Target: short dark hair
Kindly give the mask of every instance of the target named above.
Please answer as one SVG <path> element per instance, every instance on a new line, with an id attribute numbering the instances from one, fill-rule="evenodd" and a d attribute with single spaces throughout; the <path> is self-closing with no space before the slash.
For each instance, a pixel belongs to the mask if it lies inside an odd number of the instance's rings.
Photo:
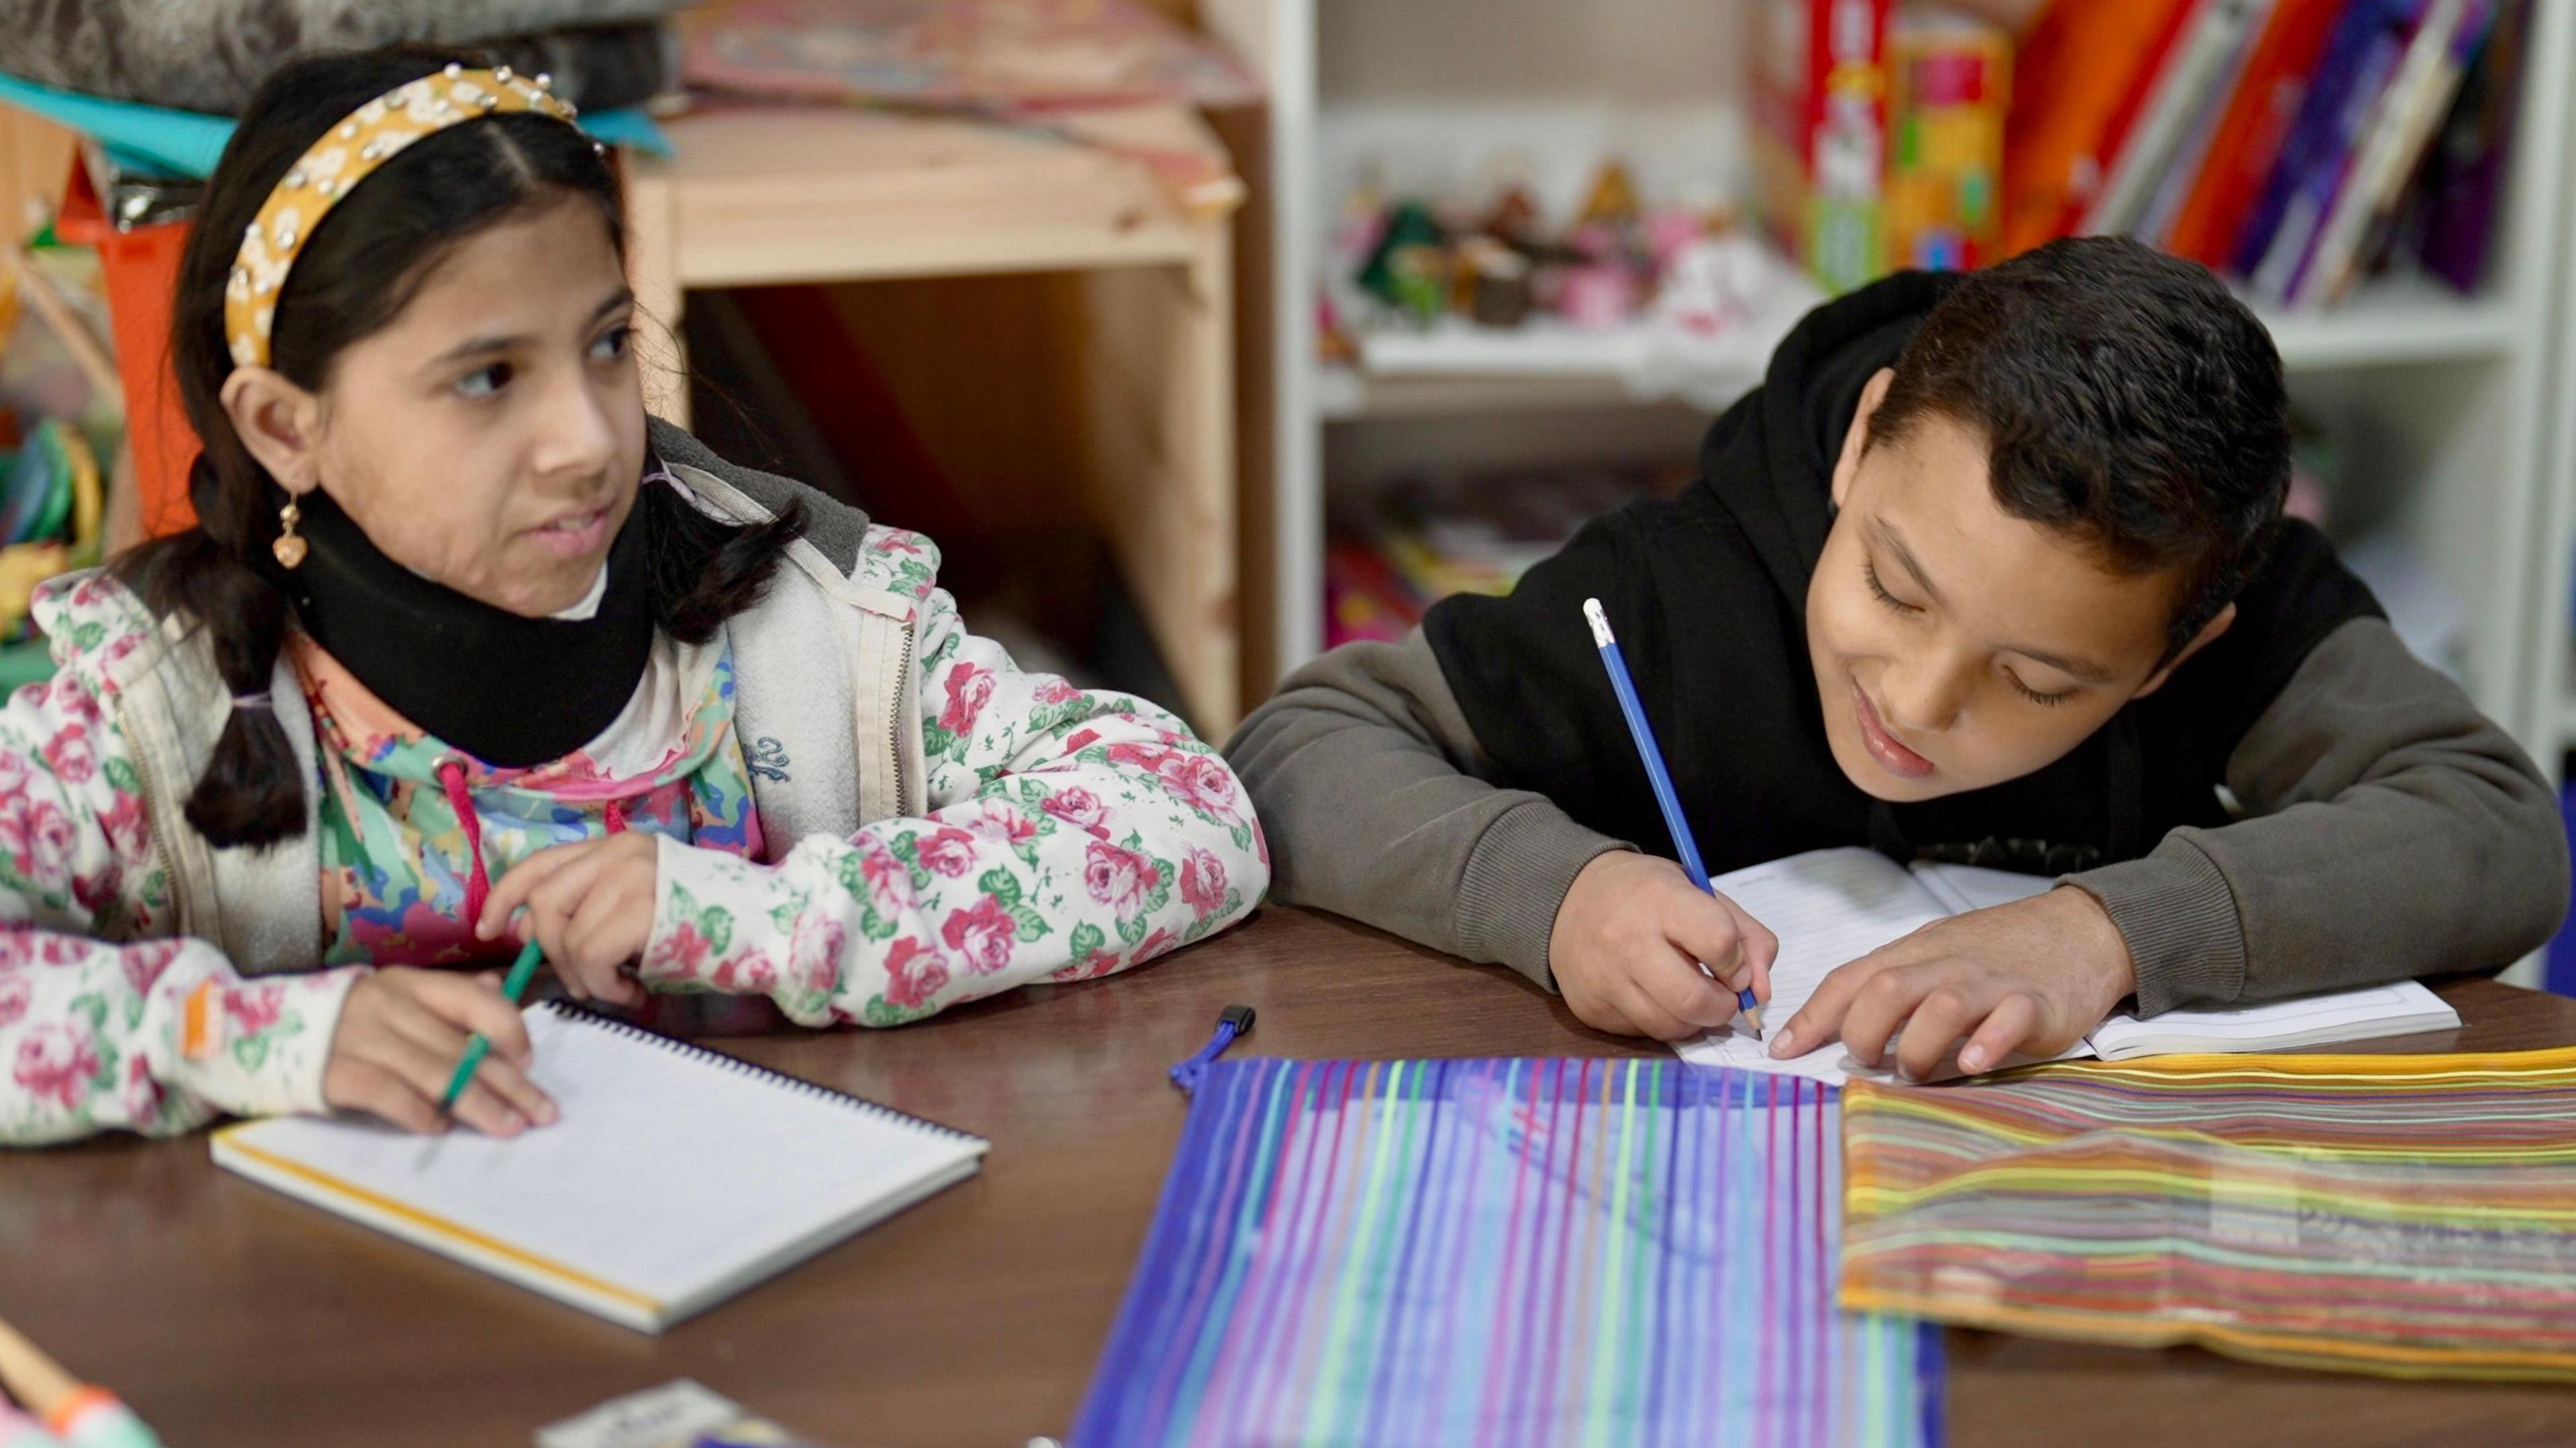
<path id="1" fill-rule="evenodd" d="M 2281 512 L 2291 473 L 2292 441 L 2280 356 L 2262 323 L 2204 267 L 2124 238 L 2092 237 L 2056 241 L 1959 280 L 1932 310 L 1893 364 L 1894 378 L 1871 422 L 1869 444 L 1899 441 L 1925 415 L 1941 415 L 1984 436 L 1995 499 L 2011 515 L 2080 535 L 2121 572 L 2185 569 L 2184 595 L 2169 629 L 2168 657 L 2182 649 L 2237 593 L 2258 563 Z"/>

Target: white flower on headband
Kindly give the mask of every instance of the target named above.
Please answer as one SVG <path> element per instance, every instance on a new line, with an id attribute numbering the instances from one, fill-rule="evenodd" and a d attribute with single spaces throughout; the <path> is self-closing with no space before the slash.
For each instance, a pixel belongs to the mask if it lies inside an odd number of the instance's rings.
<path id="1" fill-rule="evenodd" d="M 276 250 L 290 253 L 294 251 L 300 238 L 301 213 L 297 208 L 290 206 L 280 210 L 274 219 L 272 226 L 272 234 Z"/>
<path id="2" fill-rule="evenodd" d="M 336 177 L 345 169 L 349 159 L 348 148 L 339 146 L 332 146 L 313 153 L 306 159 L 301 168 L 309 181 L 318 183 Z"/>

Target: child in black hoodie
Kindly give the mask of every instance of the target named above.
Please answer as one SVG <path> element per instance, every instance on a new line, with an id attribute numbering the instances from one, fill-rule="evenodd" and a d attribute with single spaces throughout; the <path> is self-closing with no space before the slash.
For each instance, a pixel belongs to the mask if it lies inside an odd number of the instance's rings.
<path id="1" fill-rule="evenodd" d="M 1679 1039 L 1726 1022 L 1741 984 L 1764 996 L 1775 939 L 1734 903 L 1694 891 L 1680 870 L 1579 608 L 1596 595 L 1609 611 L 1712 873 L 1838 844 L 2047 873 L 2058 889 L 1934 924 L 1833 974 L 1794 1020 L 1770 1023 L 1774 1055 L 1800 1054 L 1839 1034 L 1856 1057 L 1928 1073 L 1958 1041 L 1965 1068 L 2069 1045 L 2129 996 L 2145 1014 L 2504 963 L 2546 938 L 2567 901 L 2568 855 L 2553 797 L 2529 761 L 2448 679 L 2413 659 L 2318 531 L 2282 516 L 2291 447 L 2279 357 L 2259 322 L 2203 269 L 2120 239 L 2063 240 L 1975 275 L 1901 274 L 1816 310 L 1781 344 L 1763 386 L 1715 422 L 1686 494 L 1598 519 L 1505 598 L 1453 597 L 1404 645 L 1349 645 L 1298 671 L 1229 746 L 1276 849 L 1275 896 L 1348 914 L 1470 959 L 1515 965 L 1598 1029 Z"/>

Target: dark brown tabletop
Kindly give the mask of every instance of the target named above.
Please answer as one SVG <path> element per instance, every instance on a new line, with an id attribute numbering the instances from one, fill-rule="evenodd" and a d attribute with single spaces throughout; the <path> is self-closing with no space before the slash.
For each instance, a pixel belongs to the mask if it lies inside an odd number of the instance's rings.
<path id="1" fill-rule="evenodd" d="M 981 1175 L 655 1339 L 605 1323 L 214 1170 L 202 1135 L 158 1144 L 124 1138 L 0 1156 L 0 1313 L 79 1372 L 122 1392 L 176 1447 L 525 1444 L 535 1428 L 614 1396 L 687 1375 L 821 1441 L 846 1445 L 1008 1445 L 1069 1427 L 1146 1230 L 1185 1109 L 1164 1071 L 1203 1044 L 1224 1004 L 1256 1006 L 1257 1030 L 1241 1050 L 1283 1056 L 1629 1055 L 1663 1048 L 1597 1035 L 1510 972 L 1466 967 L 1328 916 L 1274 908 L 1236 932 L 1116 980 L 1020 992 L 907 1029 L 728 1038 L 719 1048 L 991 1138 Z M 2073 1439 L 2131 1444 L 2562 1445 L 2576 1443 L 2576 1390 L 2408 1383 L 2250 1366 L 2190 1350 L 2142 1351 L 1953 1332 L 1946 1392 L 1952 1444 L 2058 1447 Z M 2576 1043 L 2576 1002 L 2475 979 L 2441 986 L 2467 1023 L 2458 1031 L 2373 1043 L 2387 1051 L 2512 1049 Z"/>

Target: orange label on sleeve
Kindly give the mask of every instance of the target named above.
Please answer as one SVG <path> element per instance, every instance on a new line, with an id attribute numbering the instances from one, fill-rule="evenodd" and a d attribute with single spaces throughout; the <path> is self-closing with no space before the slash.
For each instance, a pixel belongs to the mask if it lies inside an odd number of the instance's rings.
<path id="1" fill-rule="evenodd" d="M 211 979 L 200 984 L 186 997 L 183 1007 L 181 1048 L 185 1059 L 201 1061 L 218 1049 L 218 1008 L 215 998 L 218 982 Z"/>

